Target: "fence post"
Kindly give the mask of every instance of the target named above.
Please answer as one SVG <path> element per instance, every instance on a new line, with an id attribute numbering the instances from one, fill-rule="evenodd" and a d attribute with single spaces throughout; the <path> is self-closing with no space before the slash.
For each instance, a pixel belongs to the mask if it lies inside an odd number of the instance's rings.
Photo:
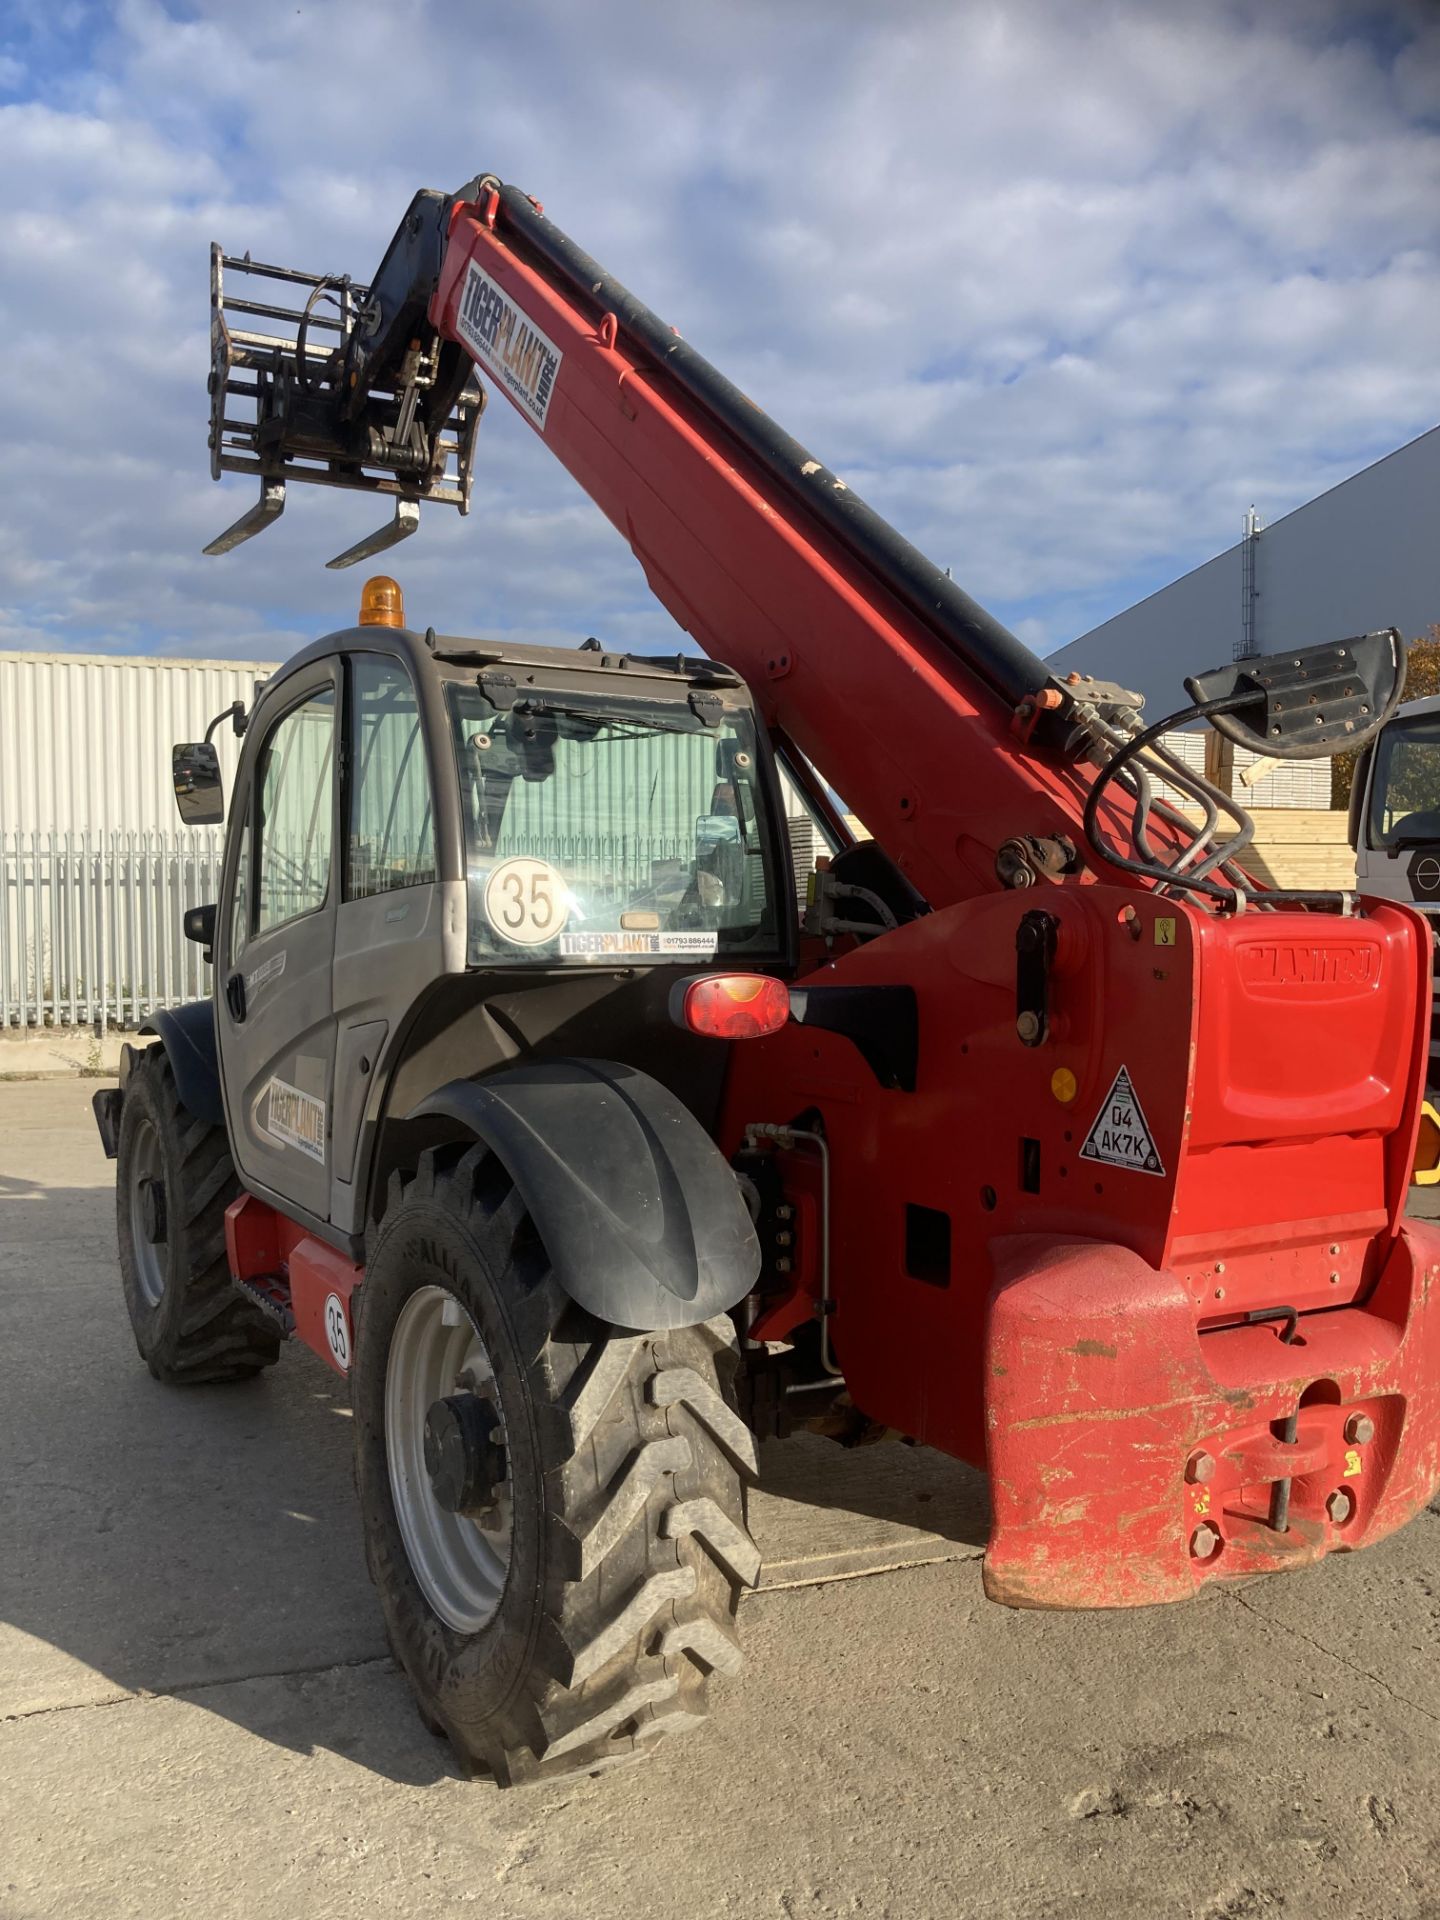
<path id="1" fill-rule="evenodd" d="M 7 1031 L 10 1024 L 10 941 L 9 936 L 10 854 L 7 834 L 0 832 L 0 1033 Z"/>
<path id="2" fill-rule="evenodd" d="M 90 880 L 91 862 L 89 829 L 83 829 L 80 838 L 80 853 L 76 907 L 80 975 L 83 985 L 82 1004 L 87 1025 L 92 1022 L 95 1014 L 90 901 L 92 897 Z"/>
<path id="3" fill-rule="evenodd" d="M 49 847 L 47 896 L 49 932 L 50 1025 L 58 1030 L 61 1024 L 60 968 L 62 963 L 58 936 L 57 889 L 59 874 L 56 853 L 56 834 L 53 827 L 49 834 Z"/>
<path id="4" fill-rule="evenodd" d="M 29 1025 L 28 1007 L 29 995 L 29 941 L 24 840 L 23 834 L 17 834 L 17 918 L 19 973 L 19 1025 L 23 1032 Z"/>

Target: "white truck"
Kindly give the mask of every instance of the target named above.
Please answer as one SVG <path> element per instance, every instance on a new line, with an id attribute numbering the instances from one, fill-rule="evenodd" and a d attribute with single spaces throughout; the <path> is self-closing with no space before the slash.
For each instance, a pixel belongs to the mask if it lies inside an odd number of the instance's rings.
<path id="1" fill-rule="evenodd" d="M 1349 838 L 1355 853 L 1357 889 L 1362 893 L 1414 903 L 1426 913 L 1436 934 L 1440 938 L 1440 695 L 1406 702 L 1358 757 L 1350 801 Z M 1440 1086 L 1440 1019 L 1432 1023 L 1430 1084 Z"/>

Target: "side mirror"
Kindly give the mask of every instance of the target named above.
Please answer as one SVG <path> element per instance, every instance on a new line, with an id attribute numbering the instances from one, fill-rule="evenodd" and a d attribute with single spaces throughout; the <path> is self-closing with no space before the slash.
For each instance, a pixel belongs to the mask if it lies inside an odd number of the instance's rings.
<path id="1" fill-rule="evenodd" d="M 224 803 L 221 772 L 217 748 L 208 742 L 176 743 L 172 756 L 173 782 L 177 806 L 182 820 L 187 826 L 219 825 L 224 820 Z"/>
<path id="2" fill-rule="evenodd" d="M 211 962 L 216 927 L 217 907 L 213 902 L 185 910 L 182 925 L 185 938 L 202 945 L 204 949 L 203 957 L 207 963 Z"/>

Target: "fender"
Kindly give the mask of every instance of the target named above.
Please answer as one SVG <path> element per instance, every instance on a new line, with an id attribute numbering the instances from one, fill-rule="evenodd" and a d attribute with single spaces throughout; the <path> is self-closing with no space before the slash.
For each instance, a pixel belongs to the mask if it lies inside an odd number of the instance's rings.
<path id="1" fill-rule="evenodd" d="M 219 1074 L 213 1005 L 208 999 L 152 1012 L 139 1030 L 141 1034 L 156 1034 L 165 1048 L 183 1105 L 198 1119 L 213 1127 L 224 1127 L 225 1117 Z"/>
<path id="2" fill-rule="evenodd" d="M 201 1001 L 154 1011 L 138 1030 L 141 1035 L 154 1034 L 160 1039 L 172 1067 L 181 1101 L 190 1112 L 210 1126 L 224 1127 L 225 1121 L 219 1078 L 212 1002 Z M 93 1095 L 92 1107 L 106 1157 L 113 1160 L 117 1156 L 121 1113 L 126 1085 L 139 1053 L 127 1044 L 122 1050 L 118 1087 L 102 1088 Z"/>
<path id="3" fill-rule="evenodd" d="M 549 1253 L 558 1280 L 573 1300 L 605 1322 L 637 1330 L 657 1331 L 697 1324 L 737 1305 L 756 1283 L 760 1265 L 759 1243 L 733 1171 L 702 1126 L 673 1094 L 647 1075 L 617 1062 L 565 1059 L 525 1064 L 476 1081 L 452 1080 L 421 1103 L 406 1117 L 447 1116 L 495 1150 L 508 1169 Z"/>

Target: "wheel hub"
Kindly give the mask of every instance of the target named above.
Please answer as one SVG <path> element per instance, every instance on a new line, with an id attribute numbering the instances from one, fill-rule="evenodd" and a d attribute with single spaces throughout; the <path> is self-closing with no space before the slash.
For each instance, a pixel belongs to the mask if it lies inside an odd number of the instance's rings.
<path id="1" fill-rule="evenodd" d="M 473 1393 L 461 1393 L 434 1401 L 426 1413 L 423 1440 L 424 1465 L 436 1500 L 445 1511 L 481 1522 L 494 1516 L 508 1469 L 500 1414 L 492 1400 Z"/>
<path id="2" fill-rule="evenodd" d="M 141 1310 L 152 1311 L 159 1306 L 166 1292 L 168 1260 L 168 1212 L 164 1179 L 164 1160 L 159 1138 L 147 1115 L 137 1114 L 130 1140 L 127 1186 L 128 1239 Z"/>
<path id="3" fill-rule="evenodd" d="M 167 1203 L 164 1182 L 157 1177 L 144 1177 L 139 1181 L 137 1194 L 139 1205 L 141 1230 L 147 1242 L 154 1247 L 165 1243 L 168 1237 Z"/>
<path id="4" fill-rule="evenodd" d="M 476 1633 L 492 1619 L 504 1593 L 511 1558 L 513 1506 L 509 1456 L 494 1365 L 479 1332 L 462 1302 L 446 1288 L 429 1285 L 417 1288 L 398 1313 L 386 1360 L 385 1443 L 395 1514 L 411 1569 L 430 1607 L 444 1624 L 464 1633 Z"/>

